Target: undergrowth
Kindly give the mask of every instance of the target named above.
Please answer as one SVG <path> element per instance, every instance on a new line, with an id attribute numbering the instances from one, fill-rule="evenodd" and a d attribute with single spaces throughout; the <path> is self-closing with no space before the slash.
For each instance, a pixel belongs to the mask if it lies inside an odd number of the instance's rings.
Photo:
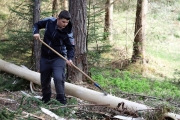
<path id="1" fill-rule="evenodd" d="M 180 84 L 179 86 L 180 81 L 174 80 L 178 78 L 174 78 L 173 80 L 168 80 L 166 79 L 162 80 L 164 81 L 150 78 L 146 78 L 140 75 L 129 73 L 131 72 L 125 71 L 121 71 L 117 69 L 111 69 L 96 68 L 92 68 L 91 71 L 93 76 L 91 77 L 95 80 L 103 87 L 109 90 L 112 94 L 116 94 L 117 90 L 129 93 L 140 93 L 145 95 L 149 95 L 161 98 L 169 98 L 169 97 L 173 99 L 180 100 Z"/>
<path id="2" fill-rule="evenodd" d="M 1 85 L 0 89 L 0 93 L 1 92 L 6 89 L 11 90 L 9 91 L 14 91 L 25 90 L 29 88 L 29 81 L 23 79 L 17 76 L 3 72 L 4 71 L 0 71 L 0 87 Z"/>
<path id="3" fill-rule="evenodd" d="M 24 95 L 20 96 L 19 96 L 15 99 L 19 99 L 15 102 L 18 102 L 14 105 L 8 106 L 8 105 L 3 107 L 3 109 L 0 110 L 0 119 L 3 120 L 9 120 L 11 119 L 16 120 L 14 119 L 23 120 L 37 120 L 37 118 L 31 115 L 25 115 L 28 113 L 35 114 L 33 115 L 39 116 L 43 116 L 43 111 L 42 113 L 41 108 L 50 110 L 52 112 L 59 116 L 61 116 L 67 118 L 77 118 L 77 117 L 74 113 L 78 110 L 71 107 L 65 107 L 64 105 L 52 98 L 48 103 L 49 104 L 45 104 L 40 100 L 34 97 L 28 97 Z M 68 103 L 67 105 L 77 105 L 77 100 L 73 98 L 69 98 L 71 99 L 67 99 Z M 53 119 L 50 117 L 46 117 L 46 119 Z M 2 106 L 0 107 L 2 108 Z"/>

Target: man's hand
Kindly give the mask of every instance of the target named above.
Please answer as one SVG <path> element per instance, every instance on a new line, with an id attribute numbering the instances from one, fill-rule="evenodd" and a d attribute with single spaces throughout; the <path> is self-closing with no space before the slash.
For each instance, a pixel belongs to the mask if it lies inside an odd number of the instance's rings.
<path id="1" fill-rule="evenodd" d="M 36 40 L 39 40 L 40 39 L 40 35 L 39 34 L 35 34 L 33 35 Z"/>
<path id="2" fill-rule="evenodd" d="M 66 60 L 66 62 L 70 67 L 73 63 L 72 60 Z"/>

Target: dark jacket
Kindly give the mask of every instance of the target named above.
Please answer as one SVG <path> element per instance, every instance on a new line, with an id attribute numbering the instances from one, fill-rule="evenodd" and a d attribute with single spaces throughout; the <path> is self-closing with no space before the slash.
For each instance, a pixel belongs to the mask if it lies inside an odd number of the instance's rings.
<path id="1" fill-rule="evenodd" d="M 67 57 L 67 58 L 72 60 L 74 57 L 74 40 L 72 30 L 72 25 L 70 21 L 67 26 L 64 29 L 60 30 L 58 29 L 57 24 L 57 19 L 53 17 L 48 17 L 50 18 L 46 18 L 42 20 L 41 20 L 34 24 L 33 30 L 33 34 L 35 34 L 39 33 L 39 30 L 45 28 L 44 38 L 44 42 L 47 44 L 59 53 L 65 57 L 66 55 Z M 42 44 L 41 51 L 41 56 L 45 58 L 52 59 L 59 57 L 59 56 L 47 47 L 46 46 Z"/>

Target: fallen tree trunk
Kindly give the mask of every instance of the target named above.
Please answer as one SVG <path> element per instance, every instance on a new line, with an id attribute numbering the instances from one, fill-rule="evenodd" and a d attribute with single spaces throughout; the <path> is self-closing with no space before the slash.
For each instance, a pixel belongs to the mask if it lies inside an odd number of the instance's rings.
<path id="1" fill-rule="evenodd" d="M 127 110 L 131 111 L 135 111 L 142 110 L 152 109 L 151 107 L 141 104 L 135 102 L 129 101 L 125 99 L 119 98 L 115 96 L 109 95 L 105 96 L 103 93 L 99 92 L 89 89 L 66 82 L 65 85 L 65 90 L 66 94 L 82 99 L 86 101 L 87 101 L 98 104 L 110 104 L 109 108 L 116 108 L 118 104 L 122 102 L 124 103 L 124 107 L 128 109 Z M 40 74 L 36 72 L 26 69 L 11 63 L 4 61 L 0 59 L 0 70 L 16 75 L 22 78 L 30 81 L 39 85 L 40 85 Z M 175 118 L 180 119 L 180 115 L 175 114 L 171 113 L 166 113 L 165 116 L 169 116 Z M 54 82 L 51 82 L 51 85 L 52 89 L 56 89 L 54 87 Z"/>

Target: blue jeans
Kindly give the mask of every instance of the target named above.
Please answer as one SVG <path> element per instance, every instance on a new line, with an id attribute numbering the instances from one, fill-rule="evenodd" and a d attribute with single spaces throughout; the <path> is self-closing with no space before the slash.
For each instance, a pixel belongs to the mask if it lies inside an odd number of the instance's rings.
<path id="1" fill-rule="evenodd" d="M 62 58 L 48 59 L 41 57 L 40 62 L 40 77 L 42 90 L 42 94 L 43 96 L 42 101 L 46 103 L 49 101 L 50 101 L 51 95 L 51 77 L 55 78 L 54 79 L 54 83 L 56 91 L 56 100 L 63 104 L 66 104 L 65 91 L 64 92 L 65 76 L 65 70 L 66 62 Z"/>

